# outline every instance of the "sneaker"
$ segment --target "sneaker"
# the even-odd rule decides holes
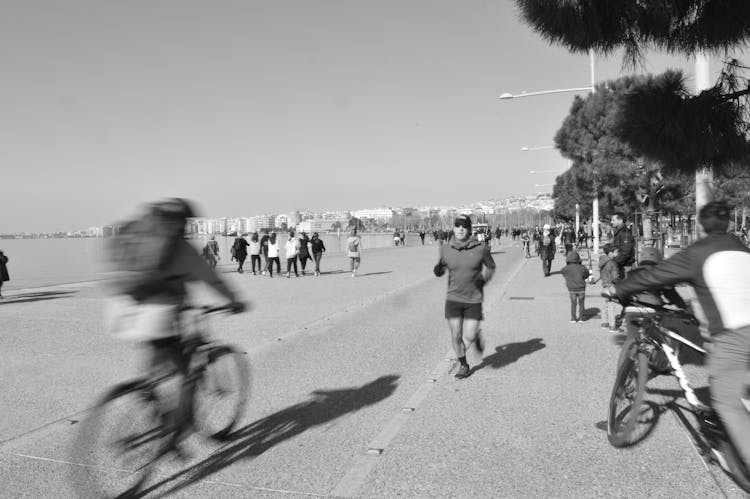
[[[609,332],[613,334],[618,334],[621,332],[617,329],[609,329]]]
[[[573,319],[572,319],[568,322],[573,323],[577,323],[577,320]]]
[[[480,354],[484,353],[485,347],[485,345],[481,329],[476,332],[477,333],[474,344]]]
[[[287,273],[286,276],[286,278],[290,278],[290,273]]]
[[[354,272],[352,272],[351,277],[356,277],[356,273]]]
[[[458,369],[458,370],[454,376],[457,379],[464,379],[470,376],[470,369],[468,365],[461,365]]]
[[[610,327],[609,323],[601,323],[600,326],[603,329],[609,330],[610,328]]]

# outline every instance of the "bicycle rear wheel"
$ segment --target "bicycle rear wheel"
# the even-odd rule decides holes
[[[72,471],[73,484],[83,497],[136,497],[148,478],[154,464],[162,452],[162,439],[163,433],[156,399],[148,388],[146,380],[139,380],[117,386],[105,395],[80,425],[73,450],[74,462],[81,465]]]
[[[639,350],[638,345],[634,340],[628,340],[623,346],[623,350],[610,400],[607,425],[607,431],[609,442],[616,447],[624,447],[633,444],[632,435],[641,414],[648,375],[648,360],[645,354]]]
[[[233,430],[243,416],[247,402],[250,396],[250,388],[251,384],[249,364],[243,354],[228,346],[216,346],[207,351],[207,362],[203,374],[196,387],[195,402],[196,421],[199,429],[205,434],[216,440],[224,441],[229,439]]]

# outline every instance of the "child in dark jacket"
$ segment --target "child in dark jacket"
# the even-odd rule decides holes
[[[565,278],[566,284],[570,295],[571,309],[571,316],[570,323],[576,323],[585,321],[585,297],[586,281],[589,276],[589,270],[581,264],[581,259],[579,254],[574,250],[565,255],[567,264],[562,268],[561,273]],[[578,317],[576,317],[576,308],[578,308]]]
[[[604,245],[603,250],[604,254],[599,259],[600,276],[602,289],[606,289],[616,284],[619,280],[619,271],[617,263],[615,259],[619,251],[610,243]],[[614,301],[605,299],[602,309],[602,317],[603,321],[601,327],[608,330],[613,333],[618,333],[616,321],[619,311],[619,305]]]

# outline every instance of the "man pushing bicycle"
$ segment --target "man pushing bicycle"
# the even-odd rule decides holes
[[[721,419],[729,435],[747,466],[750,461],[750,414],[743,404],[750,371],[750,277],[750,250],[735,236],[727,233],[730,216],[729,207],[723,202],[710,202],[701,209],[697,219],[708,235],[669,258],[648,269],[631,274],[625,279],[606,291],[611,296],[615,295],[625,304],[629,297],[639,292],[687,282],[694,287],[698,301],[703,311],[714,346],[710,355],[708,365],[713,408]]]

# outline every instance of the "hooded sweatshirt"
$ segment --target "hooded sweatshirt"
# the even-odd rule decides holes
[[[566,266],[562,268],[561,272],[565,279],[567,288],[571,292],[576,292],[585,291],[586,285],[586,280],[589,276],[589,270],[579,262],[581,262],[580,255],[575,251],[569,251],[566,257]]]
[[[496,266],[490,252],[489,247],[472,236],[464,241],[458,241],[454,238],[440,248],[440,260],[438,265],[449,268],[448,287],[446,300],[464,303],[481,303],[483,299],[484,278],[482,274],[483,265],[494,270]]]

